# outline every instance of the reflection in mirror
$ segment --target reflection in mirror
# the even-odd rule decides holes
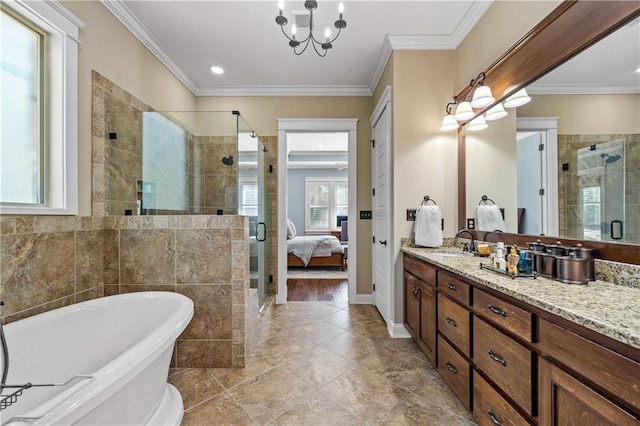
[[[640,244],[640,191],[637,184],[640,180],[640,72],[636,71],[640,66],[640,22],[637,18],[526,88],[533,101],[517,109],[507,109],[510,115],[498,121],[491,122],[488,129],[475,133],[466,132],[466,217],[471,218],[481,196],[485,193],[504,209],[507,232],[634,244]]]

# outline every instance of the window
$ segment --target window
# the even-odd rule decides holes
[[[342,178],[305,178],[305,185],[306,189],[305,204],[306,217],[305,232],[327,232],[333,229],[337,229],[337,215],[348,215],[348,183],[346,179]]]
[[[583,219],[583,238],[586,240],[590,240],[601,241],[601,195],[599,186],[594,186],[592,187],[587,187],[582,189]]]
[[[17,0],[2,3],[0,27],[0,87],[1,92],[0,119],[0,214],[77,214],[77,44],[78,30],[83,24],[57,2],[28,2]]]
[[[258,193],[258,186],[257,181],[246,180],[248,181],[240,181],[240,208],[239,215],[253,216],[258,217],[258,202],[259,198]]]

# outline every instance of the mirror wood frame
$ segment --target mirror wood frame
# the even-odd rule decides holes
[[[640,2],[615,0],[611,1],[568,0],[562,3],[484,71],[485,75],[485,84],[491,87],[496,99],[495,103],[476,112],[478,116],[516,91],[528,85],[634,19],[640,15]],[[528,242],[538,239],[544,243],[556,243],[559,239],[565,245],[581,244],[595,249],[596,258],[640,265],[640,245],[590,241],[565,238],[507,233],[497,234],[493,232],[474,231],[476,239],[487,241],[499,240],[525,248]],[[466,137],[463,123],[458,130],[458,224],[460,229],[466,228]],[[470,95],[471,87],[467,86],[458,93],[457,100],[463,100]]]

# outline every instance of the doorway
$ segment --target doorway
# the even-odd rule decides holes
[[[350,218],[356,218],[357,210],[356,202],[357,198],[357,176],[356,159],[357,119],[278,119],[278,292],[276,298],[278,304],[286,303],[288,295],[287,282],[288,259],[287,236],[291,230],[291,224],[288,220],[289,208],[289,198],[292,196],[289,189],[288,166],[290,162],[291,147],[299,143],[294,141],[301,139],[307,134],[316,139],[322,139],[321,135],[342,134],[346,137],[347,145],[347,165],[346,172],[348,197],[346,215],[338,215],[345,206],[327,206],[327,212],[333,208],[331,215],[339,219],[343,216]],[[357,270],[355,263],[357,248],[357,221],[352,220],[345,233],[348,241],[348,257],[352,263],[353,267],[347,269],[347,290],[349,303],[355,303],[356,295]],[[302,226],[302,230],[314,234],[313,224],[306,211],[302,220],[298,214],[298,224]],[[321,176],[309,176],[304,185],[312,189],[322,190]],[[340,187],[339,180],[332,180],[326,188],[335,190]],[[331,231],[338,233],[337,220],[334,227],[331,222]],[[308,194],[302,194],[298,192],[293,196],[306,198]],[[327,230],[316,229],[317,233],[322,233]],[[295,226],[295,235],[299,226]],[[303,157],[305,153],[297,153]]]

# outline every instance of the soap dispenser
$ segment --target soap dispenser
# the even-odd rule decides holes
[[[506,271],[506,262],[504,258],[503,251],[502,249],[497,249],[496,253],[495,262],[495,267],[500,270],[502,271]]]

